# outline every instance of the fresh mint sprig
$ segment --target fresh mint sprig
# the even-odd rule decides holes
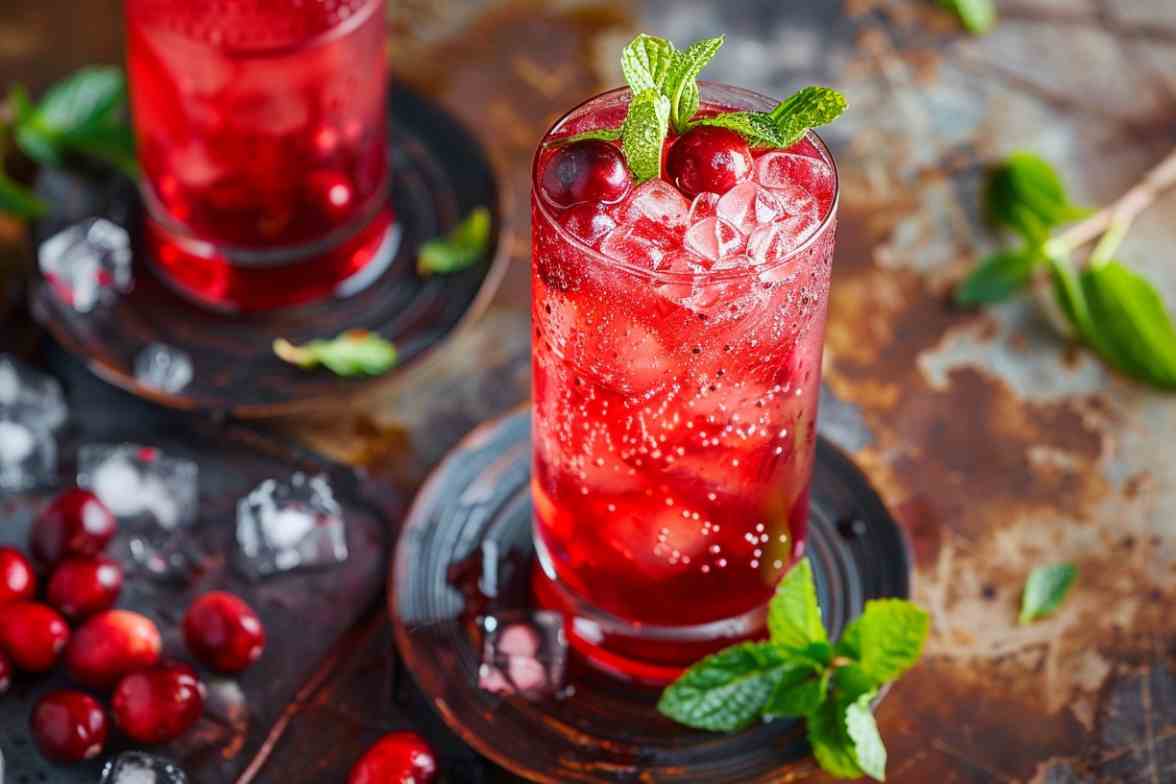
[[[362,330],[351,330],[329,340],[314,340],[302,345],[296,345],[285,339],[276,339],[273,345],[274,352],[282,360],[308,370],[322,366],[339,376],[380,375],[394,366],[398,358],[396,349],[391,343],[379,335]]]
[[[810,563],[804,558],[783,577],[771,602],[768,615],[769,641],[738,644],[700,660],[662,693],[658,711],[676,721],[698,729],[729,732],[743,729],[762,719],[804,716],[814,756],[825,771],[840,778],[870,777],[885,780],[886,752],[870,707],[882,687],[900,677],[917,662],[929,629],[929,615],[909,601],[894,599],[868,601],[863,614],[848,626],[835,646],[830,643],[823,625]]]
[[[741,134],[752,146],[789,147],[799,141],[810,129],[831,123],[847,109],[847,101],[841,93],[830,88],[818,86],[808,86],[781,102],[770,112],[733,112],[696,120],[692,125],[708,125],[728,128]]]
[[[1090,236],[1080,223],[1077,234],[1057,231],[1061,226],[1087,215],[1089,211],[1073,205],[1060,178],[1049,164],[1031,153],[1017,153],[993,170],[984,193],[984,209],[993,223],[1020,237],[1022,245],[986,256],[954,292],[958,303],[971,306],[1002,302],[1029,286],[1040,268],[1048,270],[1054,297],[1073,334],[1108,363],[1128,375],[1161,388],[1176,389],[1176,324],[1153,284],[1113,258],[1137,213],[1148,199],[1124,197],[1118,204],[1088,219],[1101,230]],[[1171,158],[1156,170],[1162,174],[1143,183],[1149,193],[1176,181],[1176,158]],[[1076,267],[1070,258],[1078,248],[1102,235],[1083,268]]]
[[[1059,608],[1077,578],[1077,567],[1070,563],[1060,563],[1035,567],[1030,574],[1023,591],[1019,622],[1024,625],[1051,614]]]

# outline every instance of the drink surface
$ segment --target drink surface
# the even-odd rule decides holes
[[[212,0],[205,2],[166,0],[127,0],[128,60],[139,158],[160,221],[205,240],[248,249],[291,247],[319,240],[365,213],[382,192],[386,174],[384,100],[385,80],[382,0]]]
[[[533,350],[536,530],[548,570],[588,604],[629,622],[680,627],[734,618],[763,605],[784,571],[803,550],[834,226],[835,172],[825,149],[809,137],[788,150],[754,150],[746,178],[721,193],[704,192],[690,198],[665,178],[641,184],[614,203],[589,202],[562,207],[546,197],[541,178],[559,148],[543,147],[537,157],[533,203]],[[553,137],[620,123],[626,97],[614,92],[592,101],[553,130]],[[705,102],[704,112],[730,108]]]

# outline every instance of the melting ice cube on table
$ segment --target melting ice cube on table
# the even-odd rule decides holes
[[[510,612],[483,618],[482,625],[484,634],[482,658],[479,669],[479,688],[500,695],[518,695],[531,699],[550,696],[562,688],[566,669],[567,645],[562,616],[557,613],[542,611],[532,613]]]
[[[334,497],[331,486],[324,475],[308,476],[298,471],[287,480],[267,479],[239,501],[236,532],[238,568],[249,578],[258,579],[296,569],[326,567],[346,561],[349,553],[346,538],[346,528],[341,509]]]
[[[60,384],[54,378],[32,368],[9,355],[0,355],[0,412],[11,414],[16,419],[22,422],[52,430],[59,428],[66,421],[68,412]]]
[[[168,393],[177,393],[190,383],[194,374],[190,357],[185,351],[157,342],[148,345],[135,356],[134,367],[136,379],[142,385]]]
[[[169,760],[142,752],[134,751],[127,751],[107,763],[103,772],[100,784],[187,784],[188,780],[184,772]]]
[[[119,293],[130,291],[132,283],[132,258],[130,238],[125,229],[103,218],[91,218],[62,230],[44,242],[38,249],[38,261],[41,272],[59,297],[74,309],[83,313],[91,312],[98,304],[115,301]]]
[[[48,429],[41,424],[16,418],[10,413],[0,409],[0,493],[24,491],[49,484],[55,479],[57,460],[56,442]]]

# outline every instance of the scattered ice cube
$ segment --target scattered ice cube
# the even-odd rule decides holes
[[[567,230],[593,248],[599,248],[602,240],[612,231],[616,228],[616,222],[606,211],[596,204],[587,203],[574,206],[563,212],[559,219],[561,223]]]
[[[44,242],[38,250],[38,262],[42,273],[61,299],[79,312],[90,312],[96,305],[116,300],[118,293],[128,291],[132,286],[131,250],[130,237],[125,229],[103,218],[90,218],[63,230]]]
[[[482,626],[484,634],[482,658],[479,670],[479,688],[501,695],[518,695],[532,700],[554,695],[561,689],[565,677],[567,657],[567,645],[562,615],[552,612],[540,611],[535,613],[513,612],[482,618]]]
[[[60,384],[53,378],[30,367],[9,355],[0,355],[0,412],[8,412],[18,421],[55,430],[65,423],[68,412]]]
[[[162,343],[155,342],[148,345],[136,355],[134,364],[136,380],[142,385],[168,393],[177,393],[189,384],[194,375],[190,356],[184,351]]]
[[[641,219],[635,223],[623,226],[613,231],[605,238],[600,251],[611,258],[651,270],[658,269],[667,255],[681,248],[681,239],[671,229],[647,219]]]
[[[694,224],[687,231],[685,237],[685,246],[691,251],[711,261],[717,261],[737,255],[743,251],[746,241],[745,236],[729,223],[719,217],[708,217]]]
[[[349,555],[342,512],[324,475],[309,477],[298,471],[286,481],[267,479],[239,501],[236,532],[238,568],[253,580],[300,568],[314,568],[334,565],[345,561]]]
[[[751,181],[747,181],[736,185],[720,198],[716,206],[716,215],[734,226],[745,235],[750,234],[756,226],[771,222],[785,213],[785,206],[773,193]]]
[[[56,444],[50,431],[41,425],[16,419],[11,413],[0,410],[0,493],[24,491],[49,484],[55,479],[57,454]]]
[[[783,191],[788,195],[784,197],[787,205],[791,195],[798,193],[798,189],[810,195],[824,199],[831,199],[835,186],[835,176],[831,166],[819,158],[780,151],[774,151],[759,157],[756,166],[756,178],[761,185],[770,189]]]
[[[718,203],[721,198],[719,194],[711,192],[704,192],[697,195],[692,202],[688,216],[688,224],[693,225],[699,221],[716,215],[716,208]]]
[[[100,784],[187,784],[188,779],[182,770],[166,759],[138,751],[126,751],[109,761],[104,768]]]
[[[634,189],[627,200],[623,201],[617,211],[619,223],[630,224],[644,218],[667,227],[681,229],[685,228],[691,205],[681,193],[673,186],[661,179],[652,179]]]

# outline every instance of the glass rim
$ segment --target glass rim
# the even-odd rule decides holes
[[[351,34],[368,22],[377,9],[385,6],[387,0],[367,0],[365,5],[341,22],[304,39],[289,43],[255,46],[236,46],[201,41],[210,48],[227,56],[240,59],[261,59],[284,56],[297,53],[307,49],[319,47]],[[133,16],[133,7],[128,4],[126,17],[129,25]]]
[[[556,128],[586,106],[602,99],[632,91],[628,86],[610,89],[584,100],[561,115],[548,127],[536,148],[532,163],[532,200],[540,213],[562,239],[579,251],[601,260],[606,264],[646,278],[674,283],[698,280],[736,280],[758,276],[766,272],[778,269],[792,262],[810,250],[829,230],[835,222],[840,200],[840,182],[837,164],[827,144],[814,130],[808,130],[804,136],[823,154],[833,173],[833,200],[817,227],[799,246],[771,264],[742,269],[707,270],[699,273],[689,273],[652,270],[605,255],[568,230],[556,219],[549,206],[539,194],[536,187],[539,177],[539,162],[546,142]],[[735,93],[756,101],[775,103],[774,99],[744,88],[708,80],[699,80],[700,88],[713,87]]]

